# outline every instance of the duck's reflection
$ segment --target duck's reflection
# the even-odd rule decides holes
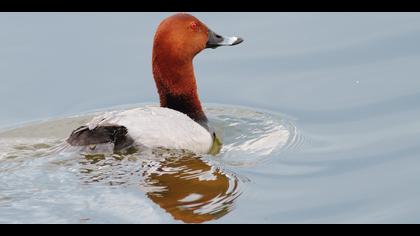
[[[175,220],[180,220],[186,223],[201,223],[217,219],[229,213],[233,208],[234,202],[240,194],[238,178],[234,174],[228,173],[217,166],[199,156],[185,152],[179,153],[172,153],[165,150],[161,150],[150,153],[138,153],[128,156],[122,156],[114,155],[110,156],[102,155],[85,155],[80,162],[84,166],[81,170],[84,183],[103,182],[107,182],[113,185],[123,185],[127,184],[140,183],[141,189],[145,191],[147,197],[157,204],[172,216]],[[135,164],[133,163],[133,159],[136,159]],[[142,164],[138,166],[139,160]],[[107,165],[109,168],[102,168]],[[133,170],[133,166],[137,167]]]
[[[196,156],[192,155],[185,155],[181,157],[174,157],[166,158],[145,174],[144,182],[147,190],[147,196],[176,219],[188,223],[200,223],[217,219],[225,215],[231,211],[233,207],[235,199],[239,196],[238,185],[238,180],[234,176],[229,174]]]

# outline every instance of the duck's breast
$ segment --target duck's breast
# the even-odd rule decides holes
[[[196,153],[207,153],[211,147],[213,142],[212,135],[204,128],[186,115],[180,112],[171,109],[159,107],[148,106],[146,107],[138,108],[120,112],[113,112],[97,118],[88,125],[92,128],[105,123],[125,126],[128,130],[128,134],[134,139],[136,143],[152,148],[157,147],[161,147],[173,149],[183,149],[190,150]]]

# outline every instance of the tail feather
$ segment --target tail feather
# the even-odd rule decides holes
[[[127,128],[123,126],[111,125],[105,125],[103,126],[99,126],[90,130],[88,126],[82,126],[72,132],[70,136],[66,141],[72,146],[85,146],[101,144],[108,143],[114,143],[114,149],[121,149],[131,145],[134,141],[129,137]]]

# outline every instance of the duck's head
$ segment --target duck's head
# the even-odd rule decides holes
[[[225,37],[218,34],[209,29],[207,26],[195,17],[189,14],[183,13],[179,13],[168,17],[161,22],[156,32],[154,40],[154,49],[161,47],[170,52],[170,55],[180,58],[189,58],[193,57],[204,49],[207,48],[216,48],[222,46],[231,46],[239,44],[244,41],[239,37]]]
[[[207,126],[207,119],[202,109],[197,90],[193,67],[193,57],[206,48],[216,48],[222,46],[230,46],[240,44],[243,40],[238,37],[224,37],[217,34],[211,30],[203,23],[192,15],[184,13],[180,13],[168,17],[161,22],[155,34],[153,48],[153,73],[160,98],[160,102],[161,106],[173,109],[184,113],[205,127]]]

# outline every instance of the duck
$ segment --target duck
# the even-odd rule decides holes
[[[209,153],[214,146],[215,142],[220,142],[214,130],[210,125],[199,98],[193,63],[194,57],[205,49],[215,49],[222,46],[234,46],[243,42],[242,37],[229,37],[218,35],[193,15],[186,13],[177,13],[163,19],[158,26],[154,36],[152,55],[152,72],[159,97],[160,106],[145,106],[122,111],[111,111],[95,117],[88,123],[75,129],[66,140],[69,145],[77,147],[95,147],[101,144],[112,144],[114,152],[135,145],[143,146],[149,148],[159,148],[184,150],[199,154]]]

